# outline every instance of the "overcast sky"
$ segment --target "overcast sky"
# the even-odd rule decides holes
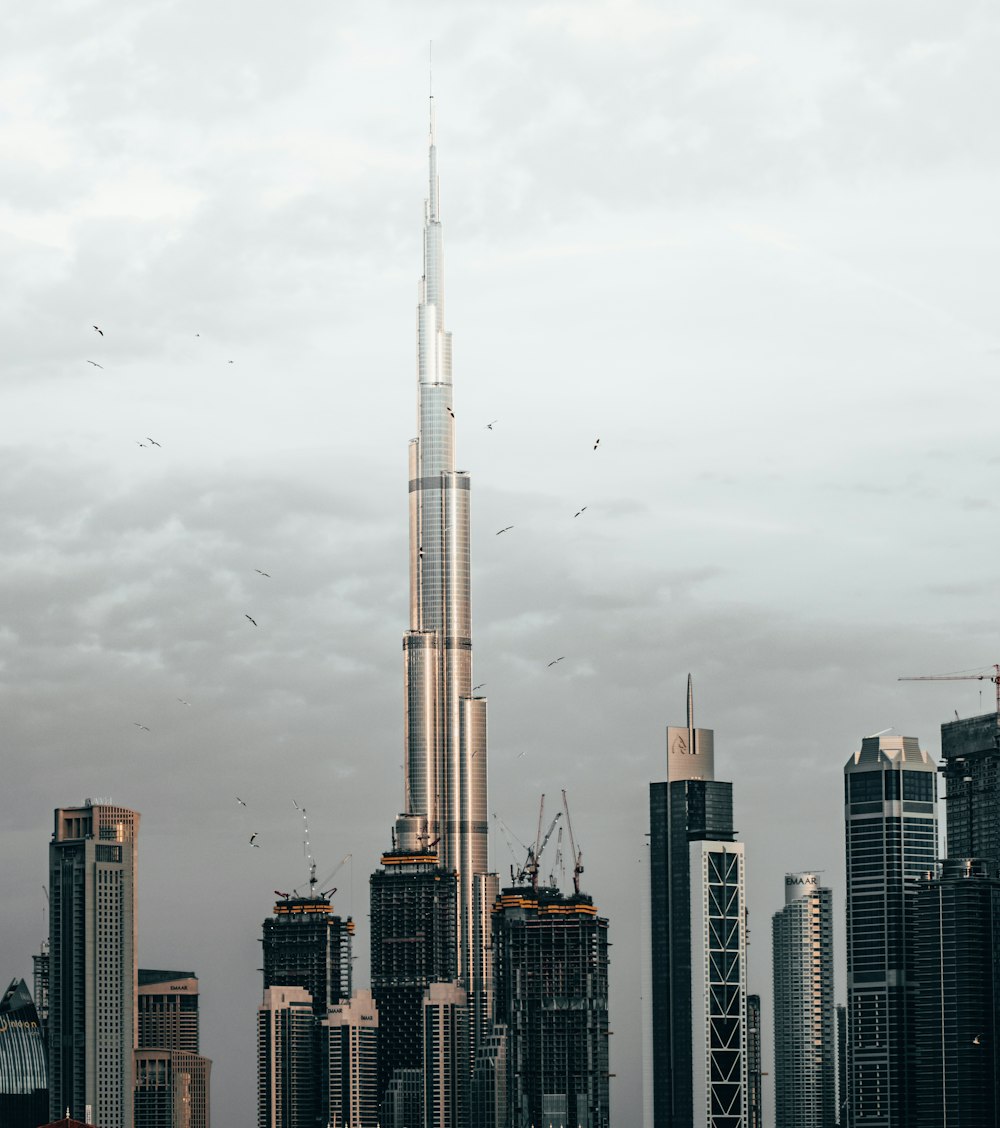
[[[298,803],[306,805],[320,876],[348,853],[334,905],[357,918],[356,986],[368,985],[367,883],[402,801],[402,634],[407,624],[407,442],[415,430],[415,308],[426,170],[427,42],[433,39],[449,326],[454,332],[458,465],[473,475],[475,677],[490,699],[490,804],[525,842],[534,832],[539,794],[568,789],[588,890],[612,924],[612,1119],[618,1128],[640,1124],[639,927],[648,782],[665,778],[664,726],[683,722],[686,673],[694,674],[697,724],[716,729],[717,777],[734,781],[736,818],[750,864],[751,988],[765,995],[764,1034],[770,1047],[770,916],[782,904],[784,871],[819,867],[836,892],[838,944],[843,948],[842,766],[864,735],[893,726],[938,755],[940,722],[991,708],[990,683],[898,684],[897,676],[974,670],[1000,660],[996,623],[998,420],[997,233],[1000,20],[994,4],[597,1],[475,3],[56,0],[7,10],[0,31],[0,713],[4,784],[0,799],[0,975],[28,977],[42,935],[51,809],[101,795],[140,810],[140,964],[195,970],[202,980],[202,1051],[214,1060],[213,1126],[239,1128],[253,1118],[260,927],[278,890],[306,881]],[[505,874],[511,853],[495,834],[493,864]]]

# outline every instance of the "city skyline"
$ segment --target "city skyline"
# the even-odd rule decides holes
[[[44,837],[53,805],[105,794],[144,813],[138,943],[148,966],[196,966],[204,986],[203,1050],[212,1060],[216,1128],[243,1122],[253,1105],[253,1064],[238,1047],[259,992],[257,932],[277,890],[307,882],[296,801],[306,806],[321,873],[354,854],[336,880],[335,911],[359,919],[357,982],[366,983],[366,887],[400,794],[399,628],[406,621],[403,446],[412,434],[413,279],[425,154],[426,41],[433,36],[441,145],[448,152],[449,320],[458,330],[460,467],[474,474],[476,676],[490,696],[491,805],[527,842],[540,793],[568,787],[591,892],[616,931],[611,989],[615,1115],[631,1121],[639,1087],[638,864],[647,781],[663,776],[662,724],[689,669],[699,683],[699,715],[718,732],[747,850],[751,940],[748,989],[764,994],[765,1056],[770,1022],[767,929],[788,866],[819,869],[842,898],[840,766],[862,737],[894,723],[936,757],[940,721],[989,710],[975,684],[898,686],[895,677],[981,667],[999,658],[983,624],[993,544],[994,250],[995,151],[986,119],[997,18],[976,5],[964,12],[840,13],[838,23],[779,4],[756,20],[733,4],[694,14],[679,8],[547,5],[303,10],[296,22],[256,6],[190,33],[195,8],[169,3],[150,13],[18,17],[4,43],[9,189],[3,215],[5,457],[0,638],[6,769],[17,782],[2,807],[5,979],[27,975],[44,930]],[[503,874],[511,857],[493,832],[493,865]],[[798,800],[774,820],[776,795]]]

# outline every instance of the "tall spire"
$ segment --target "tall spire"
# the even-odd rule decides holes
[[[405,717],[404,814],[396,826],[402,849],[433,852],[440,867],[457,873],[458,975],[473,997],[476,1030],[481,1029],[489,1012],[489,915],[496,883],[489,878],[486,776],[486,700],[472,694],[470,479],[455,469],[455,405],[450,332],[445,328],[443,231],[440,216],[433,87],[429,87],[429,191],[424,213],[423,266],[417,313],[417,436],[410,445],[410,627],[404,639],[406,713]]]

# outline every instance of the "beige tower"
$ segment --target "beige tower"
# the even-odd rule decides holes
[[[136,811],[89,799],[80,807],[56,809],[50,852],[50,917],[49,1054],[50,1116],[55,1120],[69,1109],[71,1117],[109,1128],[133,1128],[133,1052],[136,1034],[136,842],[140,816]]]

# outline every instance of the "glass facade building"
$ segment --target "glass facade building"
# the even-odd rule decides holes
[[[917,887],[914,917],[914,967],[918,985],[915,1032],[916,1090],[915,1128],[957,1125],[961,1128],[996,1128],[1000,1123],[1000,885],[995,864],[986,860],[954,859],[944,862],[941,874],[921,881]]]
[[[417,435],[409,445],[409,627],[403,639],[404,673],[404,809],[396,829],[396,847],[416,852],[435,844],[442,869],[456,875],[456,931],[459,979],[471,996],[474,1043],[486,1031],[490,1016],[491,981],[488,913],[498,884],[489,876],[487,786],[487,701],[474,693],[471,613],[470,476],[455,469],[455,401],[452,377],[452,335],[445,327],[443,235],[432,102],[429,147],[429,191],[425,206],[423,237],[423,274],[420,281],[417,314]]]
[[[915,1104],[913,1044],[916,989],[914,969],[914,898],[919,880],[935,870],[938,853],[936,767],[914,737],[883,735],[863,739],[861,747],[844,766],[847,893],[848,1079],[851,1123],[858,1128],[911,1128],[915,1122]]]
[[[652,1128],[744,1128],[748,1110],[746,994],[745,857],[733,831],[732,784],[714,779],[714,732],[693,727],[693,688],[688,680],[688,725],[667,728],[667,781],[650,783],[649,1002],[646,1036],[652,1076]]]
[[[785,907],[773,916],[774,1058],[775,1062],[776,1128],[834,1128],[836,1121],[836,1063],[834,993],[832,890],[821,886],[816,873],[792,873],[785,876]]]
[[[0,999],[0,1124],[5,1128],[37,1128],[48,1119],[48,1086],[45,1039],[34,1003],[24,980],[14,978]]]

